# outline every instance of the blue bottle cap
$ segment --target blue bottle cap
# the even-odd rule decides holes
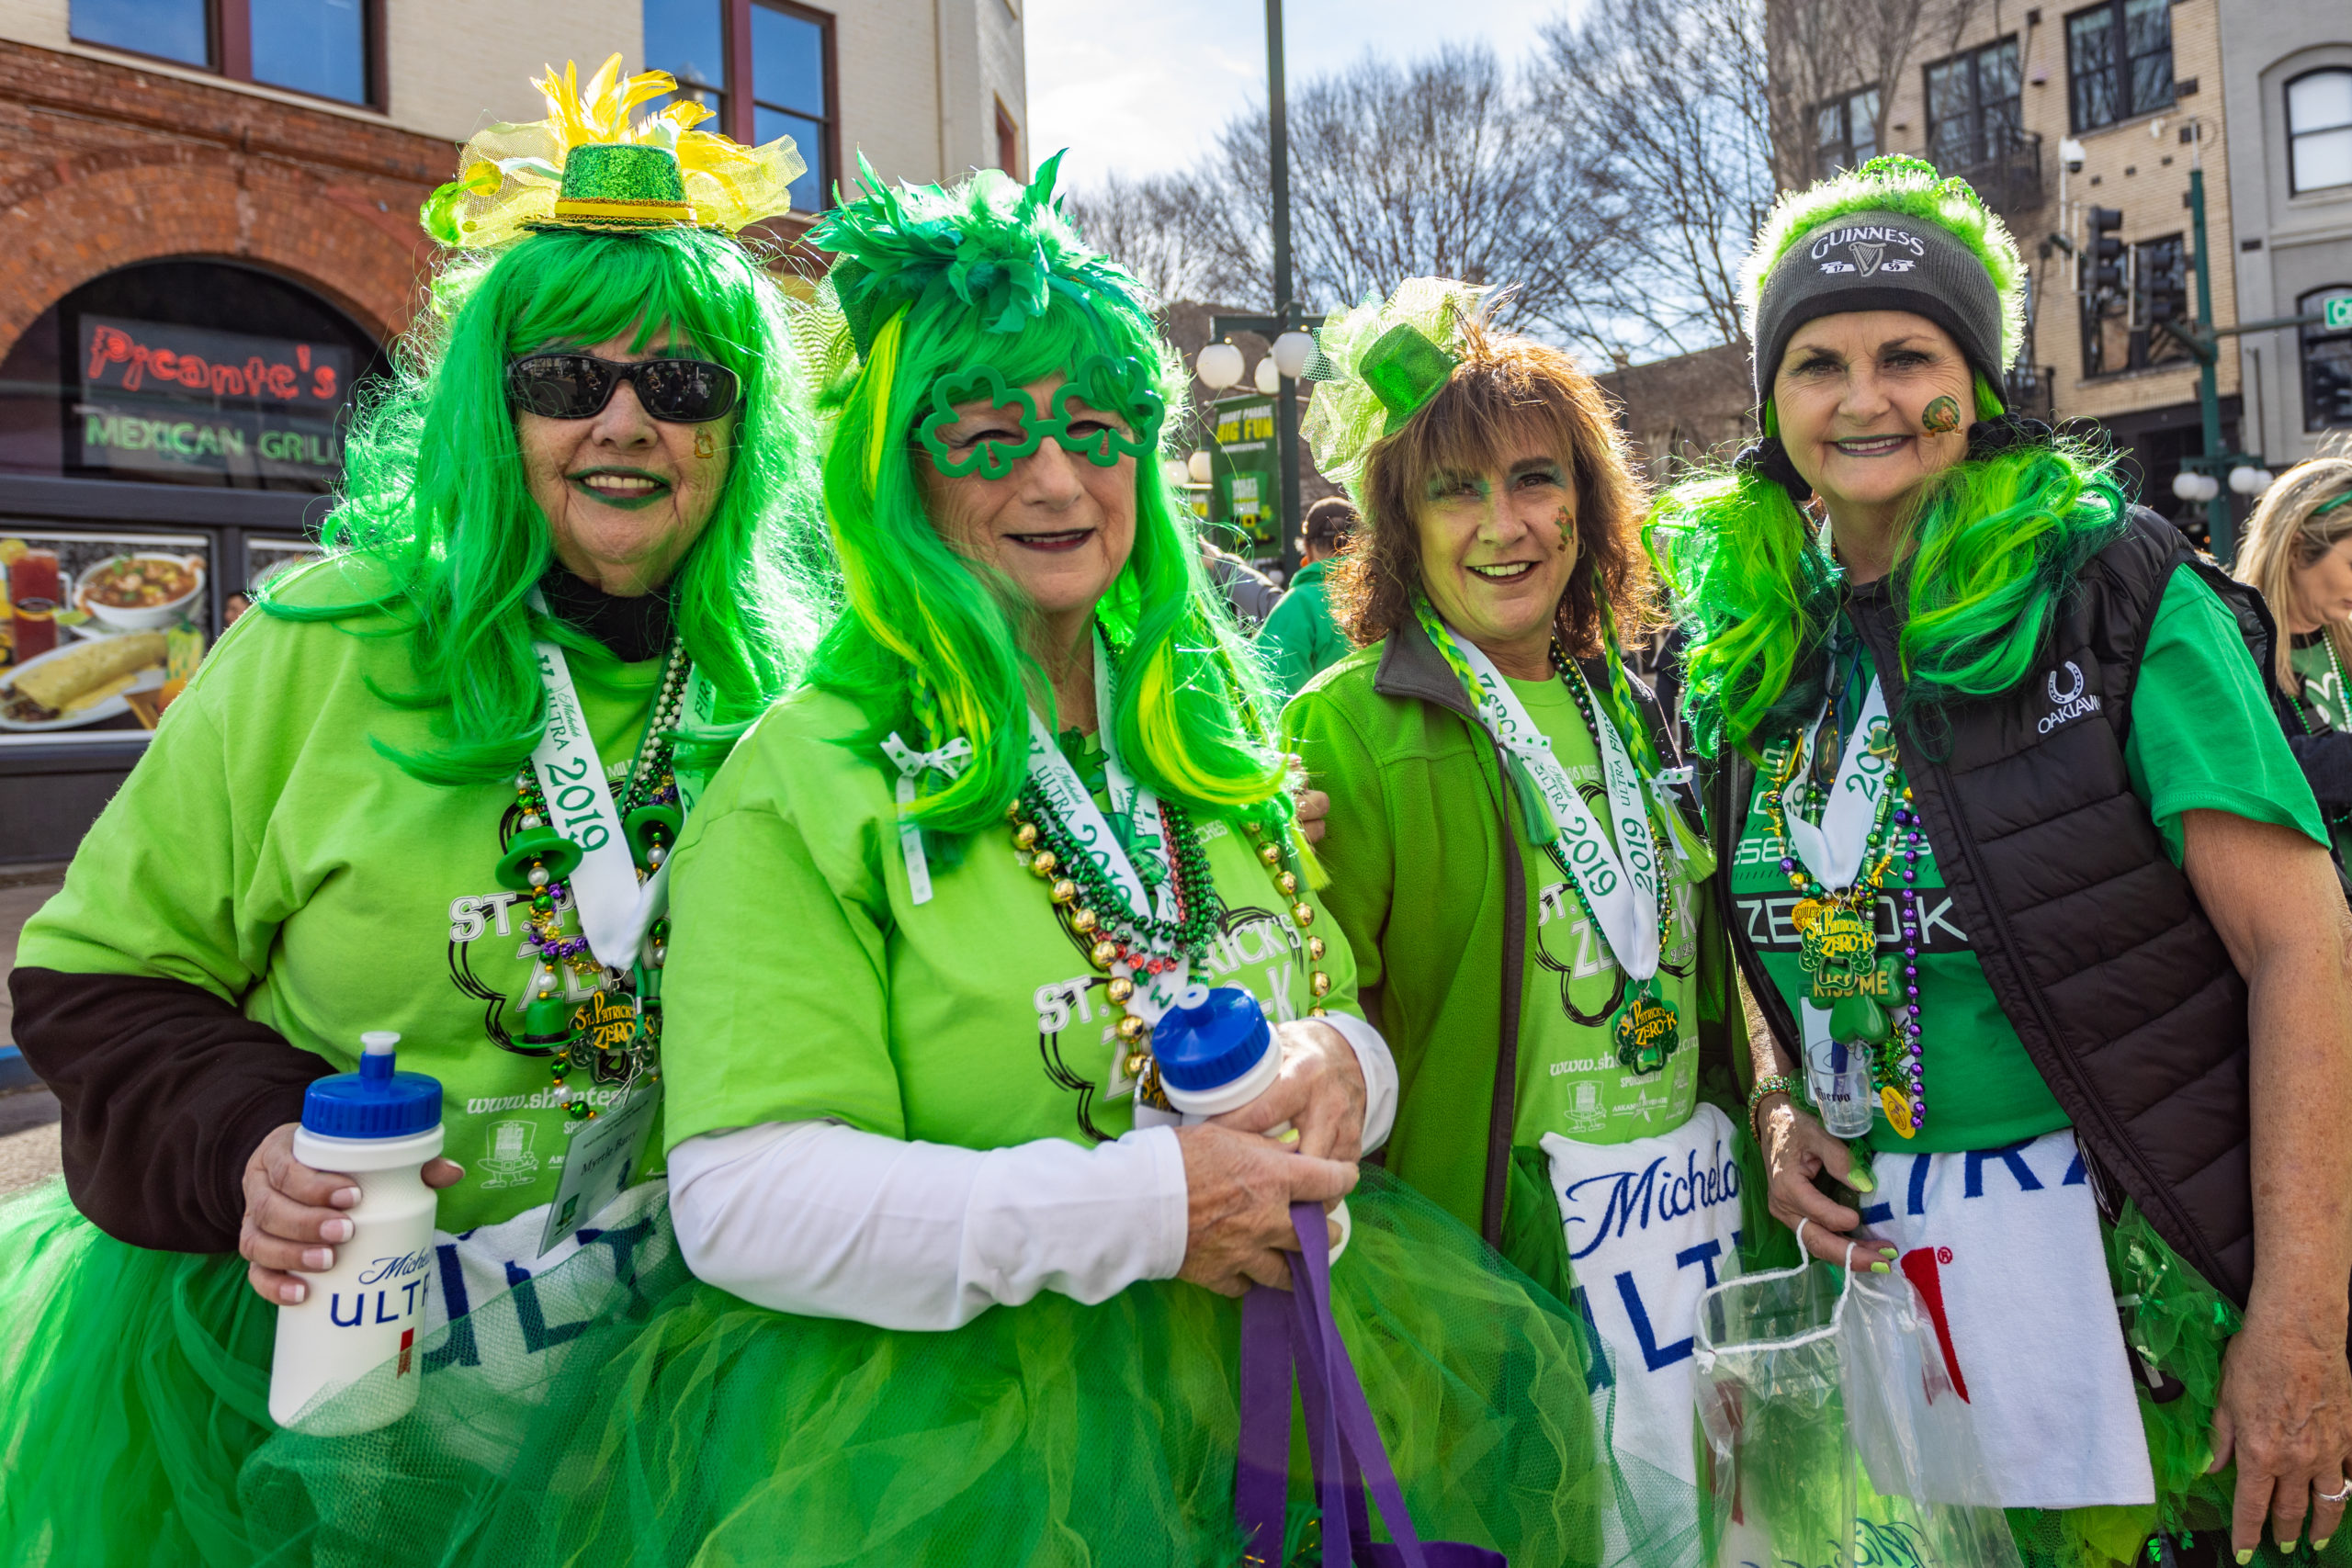
[[[394,1071],[394,1050],[399,1035],[377,1031],[363,1036],[363,1053],[358,1072],[334,1075],[312,1082],[306,1092],[301,1121],[303,1128],[315,1135],[351,1139],[381,1139],[406,1136],[426,1131],[439,1124],[443,1095],[442,1083],[428,1075]]]
[[[1258,1064],[1272,1043],[1272,1031],[1257,999],[1248,990],[1228,987],[1210,990],[1197,986],[1188,989],[1163,1016],[1151,1033],[1151,1048],[1163,1083],[1185,1093],[1210,1093],[1239,1079]]]

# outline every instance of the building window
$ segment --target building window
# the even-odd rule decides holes
[[[2103,0],[2102,4],[2067,17],[2066,28],[2072,127],[2078,133],[2171,106],[2174,91],[2169,6],[2173,0]]]
[[[2290,194],[2352,185],[2352,69],[2332,68],[2307,73],[2286,84]]]
[[[1823,178],[1843,170],[1856,168],[1878,154],[1877,132],[1880,97],[1878,88],[1871,87],[1848,94],[1820,105],[1816,110],[1817,171]]]
[[[1997,160],[2018,141],[2021,119],[2021,79],[2018,40],[2012,36],[1925,68],[1930,161],[1950,174]]]
[[[681,86],[676,96],[696,102],[710,109],[722,129],[729,124],[724,89],[726,81],[726,0],[644,0],[643,23],[647,68],[667,72]]]
[[[2322,326],[2307,325],[2301,332],[2305,430],[2312,432],[2352,426],[2352,330],[2325,331]],[[2352,299],[2352,285],[2329,286],[2301,296],[2298,301],[2298,314],[2321,312],[2324,302],[2332,299]]]
[[[381,0],[71,0],[70,28],[74,39],[214,71],[230,78],[365,107],[384,107],[385,95],[379,75]]]
[[[2185,345],[2162,326],[2188,321],[2187,254],[2183,236],[2176,235],[2135,243],[2127,252],[2128,276],[2123,297],[2108,302],[2084,299],[2084,376],[2092,377],[2157,367],[2191,358]]]
[[[1001,100],[996,103],[994,120],[997,143],[998,167],[1010,175],[1019,179],[1023,172],[1019,155],[1019,130],[1009,111]]]
[[[751,145],[789,135],[808,168],[790,190],[795,210],[820,211],[836,179],[833,37],[830,15],[780,0],[645,0],[643,17],[648,65],[670,73],[681,85],[679,96],[706,104],[717,117],[716,129]]]

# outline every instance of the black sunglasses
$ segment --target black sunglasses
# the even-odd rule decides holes
[[[662,358],[621,364],[578,352],[530,355],[509,363],[506,378],[509,400],[516,408],[548,418],[571,420],[591,418],[605,408],[620,383],[631,383],[648,415],[666,423],[697,423],[722,418],[736,408],[741,391],[739,377],[724,366],[698,359]]]

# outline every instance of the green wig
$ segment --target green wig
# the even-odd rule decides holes
[[[537,745],[546,716],[531,645],[536,637],[586,649],[582,633],[529,610],[526,596],[554,560],[551,528],[530,496],[503,375],[511,358],[547,347],[593,345],[629,333],[640,345],[662,329],[737,374],[742,385],[729,467],[709,519],[668,586],[673,626],[719,697],[718,729],[684,738],[706,748],[722,744],[788,688],[805,664],[829,590],[807,473],[814,447],[781,292],[745,247],[726,235],[682,226],[630,235],[550,230],[494,251],[457,255],[435,281],[433,306],[402,344],[391,381],[365,401],[347,443],[344,491],[325,526],[325,543],[381,568],[344,580],[365,587],[346,602],[317,604],[264,592],[260,608],[286,618],[334,620],[381,611],[401,623],[412,650],[415,687],[379,694],[396,705],[430,711],[438,745],[413,754],[378,747],[416,778],[452,784],[513,773]]]
[[[1980,372],[1968,457],[1922,484],[1902,522],[1894,586],[1905,613],[1898,649],[1905,688],[1898,716],[1915,737],[1929,737],[1949,705],[2009,691],[2034,670],[2061,603],[2084,564],[2124,530],[2130,508],[2108,451],[2090,440],[2052,436],[2043,426],[2005,418],[1997,392]],[[1767,437],[1729,464],[1702,465],[1660,496],[1645,541],[1671,589],[1685,634],[1686,710],[1701,751],[1713,755],[1727,746],[1751,755],[1811,717],[1824,697],[1826,643],[1844,600],[1844,576],[1801,503],[1804,487],[1780,449],[1769,400],[1761,412]],[[2022,272],[2013,238],[1963,181],[1943,178],[1917,159],[1882,158],[1781,198],[1743,270],[1744,301],[1752,327],[1758,284],[1800,238],[1852,212],[1894,211],[1936,224],[1960,240],[1985,266],[2003,301],[2003,366],[2014,360],[2023,338]]]
[[[1025,776],[1029,707],[1052,715],[1052,689],[1033,648],[1034,614],[1008,578],[951,548],[928,515],[922,470],[933,464],[919,437],[944,400],[971,397],[972,376],[989,367],[1012,389],[1103,359],[1125,367],[1146,402],[1175,418],[1186,382],[1179,361],[1156,331],[1149,295],[1130,275],[1088,247],[1052,197],[1058,156],[1026,187],[992,170],[954,186],[886,188],[865,169],[863,196],[827,214],[810,242],[840,256],[807,326],[828,378],[820,405],[831,422],[822,494],[848,602],[822,639],[809,680],[854,702],[871,724],[862,747],[894,730],[928,750],[961,736],[974,748],[968,767],[918,796],[911,818],[952,843],[1001,821]],[[1153,447],[1136,456],[1136,531],[1129,559],[1096,610],[1117,677],[1104,719],[1137,781],[1201,815],[1281,824],[1290,815],[1281,760],[1268,743],[1264,681],[1207,578],[1190,521],[1182,512]]]

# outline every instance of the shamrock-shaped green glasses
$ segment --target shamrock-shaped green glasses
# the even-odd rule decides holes
[[[1005,376],[992,365],[979,365],[941,378],[931,389],[931,411],[918,425],[918,435],[941,474],[956,479],[977,472],[989,480],[1006,477],[1016,462],[1035,453],[1047,437],[1099,467],[1113,467],[1124,457],[1144,457],[1155,453],[1166,407],[1144,367],[1135,359],[1096,355],[1084,360],[1049,400],[1050,414],[1041,415],[1025,388],[1008,385]],[[1018,441],[983,438],[960,453],[951,449],[940,433],[958,421],[956,404],[979,400],[984,394],[991,409],[1018,409],[1022,435]],[[1083,404],[1082,412],[1072,413],[1072,402]],[[1104,415],[1125,422],[1123,428]]]

